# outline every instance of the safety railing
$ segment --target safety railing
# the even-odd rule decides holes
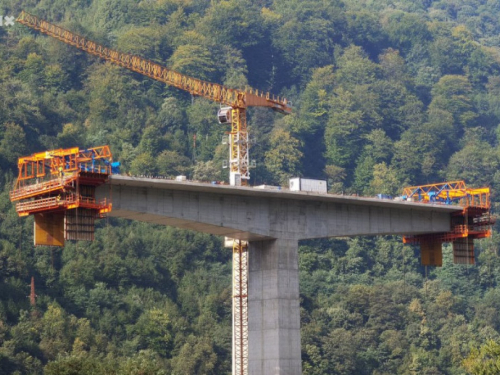
[[[43,194],[51,192],[57,190],[61,189],[75,178],[74,174],[68,176],[64,176],[60,178],[54,179],[47,181],[40,182],[33,184],[24,186],[9,192],[10,197],[11,201],[23,199],[34,196],[39,194]]]
[[[16,209],[17,213],[30,211],[30,212],[42,210],[47,209],[51,209],[59,207],[64,205],[64,201],[57,197],[50,197],[48,198],[44,198],[31,201],[16,203]]]
[[[64,198],[59,197],[61,196],[44,198],[16,203],[16,210],[18,213],[27,212],[34,212],[58,208],[67,208],[73,206],[78,207],[82,207],[100,210],[108,207],[109,204],[106,198],[99,201],[91,197],[86,197],[71,195],[69,195]]]

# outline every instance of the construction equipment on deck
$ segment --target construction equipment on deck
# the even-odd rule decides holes
[[[462,207],[462,211],[452,214],[451,219],[451,230],[447,232],[407,236],[403,236],[403,242],[410,244],[420,244],[422,265],[442,266],[442,244],[451,242],[453,247],[454,264],[474,264],[474,239],[486,238],[491,236],[491,226],[495,223],[495,219],[490,212],[490,191],[489,187],[477,188],[467,188],[464,181],[453,181],[427,185],[406,187],[403,191],[403,199],[410,201],[432,204],[454,204]]]
[[[267,107],[283,114],[291,114],[291,107],[287,100],[264,92],[249,88],[245,90],[231,89],[221,85],[200,80],[177,72],[146,59],[130,54],[118,52],[50,23],[35,16],[22,11],[20,15],[16,21],[27,26],[91,54],[133,71],[188,92],[193,95],[204,97],[225,106],[219,110],[218,117],[220,124],[230,124],[231,128],[229,135],[229,162],[230,184],[235,186],[246,185],[250,177],[249,142],[247,127],[246,111],[247,107]],[[233,355],[233,374],[248,374],[248,355],[247,324],[247,293],[233,293],[233,314],[240,314],[239,318],[233,316],[233,321],[240,321],[239,325],[233,324],[233,347],[241,345],[237,350],[238,356]],[[243,241],[235,240],[233,247],[233,285],[239,283],[247,283],[248,262],[247,250],[247,246]],[[240,285],[232,290],[245,290],[247,285]]]
[[[35,216],[35,226],[34,241],[35,245],[58,246],[64,246],[65,240],[85,240],[92,241],[94,237],[94,220],[101,217],[111,210],[111,203],[109,198],[97,202],[95,195],[96,187],[105,183],[110,175],[118,171],[119,163],[112,161],[112,156],[108,145],[84,150],[77,148],[61,149],[42,152],[18,159],[18,166],[19,172],[14,189],[10,191],[10,200],[16,202],[16,210],[21,217],[31,215]]]

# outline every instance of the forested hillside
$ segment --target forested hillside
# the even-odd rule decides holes
[[[285,184],[291,175],[328,179],[331,192],[362,195],[397,194],[403,186],[464,178],[470,186],[491,186],[495,208],[500,200],[500,1],[477,0],[222,0],[0,0],[0,15],[17,17],[22,9],[116,49],[145,57],[186,74],[239,89],[247,85],[283,96],[293,101],[293,114],[284,116],[265,109],[249,109],[251,156],[258,164],[252,171],[252,184]],[[33,248],[32,219],[19,219],[7,195],[15,179],[18,156],[62,147],[110,145],[114,156],[131,175],[187,176],[200,180],[227,180],[222,164],[228,149],[220,140],[227,129],[216,121],[218,105],[119,68],[21,26],[0,25],[0,374],[229,374],[231,370],[231,255],[219,238],[175,229],[111,219],[100,221],[95,243],[70,243],[63,249]],[[500,373],[500,236],[476,242],[477,266],[452,265],[451,248],[445,246],[443,268],[426,270],[419,265],[418,250],[390,237],[339,239],[302,242],[300,249],[302,352],[304,374],[379,375],[451,375]],[[35,276],[37,307],[29,307],[30,277]]]

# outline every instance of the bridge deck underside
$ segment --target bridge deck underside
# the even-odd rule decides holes
[[[161,215],[145,213],[120,209],[113,209],[109,216],[119,217],[121,218],[146,222],[156,224],[175,227],[181,229],[197,231],[210,234],[251,241],[269,240],[274,238],[272,237],[264,236],[246,231],[236,230],[232,228],[214,225],[176,218],[166,217]]]

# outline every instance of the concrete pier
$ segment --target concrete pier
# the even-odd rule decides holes
[[[274,374],[300,375],[302,373],[301,358],[300,333],[299,276],[298,267],[298,241],[292,238],[267,241],[260,241],[250,242],[249,257],[249,375]]]
[[[450,215],[462,209],[456,206],[428,205],[416,203],[310,193],[258,189],[166,180],[113,176],[109,186],[100,187],[97,192],[98,197],[112,196],[113,208],[110,216],[119,217],[166,225],[249,241],[249,374],[254,375],[300,375],[302,370],[301,361],[298,253],[298,240],[305,239],[343,236],[436,233],[450,230]]]

